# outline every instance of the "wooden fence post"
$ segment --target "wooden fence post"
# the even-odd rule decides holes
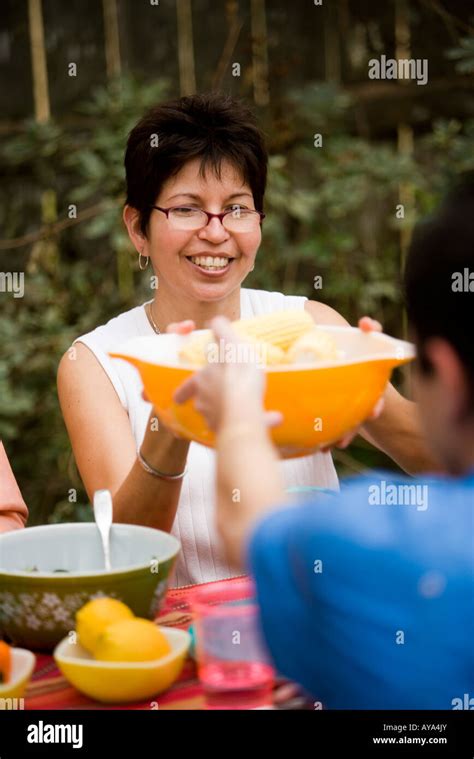
[[[120,42],[119,35],[117,0],[103,0],[104,29],[105,37],[105,47],[107,74],[108,79],[117,79],[121,73]]]
[[[180,86],[180,92],[182,96],[195,94],[196,88],[194,54],[191,0],[176,0],[178,35],[178,51]]]
[[[411,58],[411,41],[409,17],[409,11],[405,0],[397,0],[395,10],[395,33],[396,47],[395,56],[397,60]],[[399,155],[412,156],[414,149],[414,138],[412,126],[401,121],[397,126],[398,149]],[[406,257],[412,234],[412,224],[403,224],[400,233],[400,266],[404,269]],[[404,207],[404,211],[409,213],[413,210],[414,196],[413,187],[407,183],[399,183],[399,201]],[[407,84],[405,80],[401,82]]]
[[[50,119],[50,106],[42,6],[42,0],[28,0],[30,42],[34,98],[35,119],[38,124],[46,124]],[[54,277],[57,275],[59,260],[59,247],[57,237],[53,232],[46,237],[36,242],[32,247],[27,266],[29,271],[34,271],[39,264]],[[53,224],[57,221],[57,194],[54,188],[46,189],[42,188],[40,201],[41,205],[41,219],[42,225]]]
[[[252,39],[254,99],[257,106],[268,106],[270,99],[269,95],[268,72],[268,48],[266,19],[265,0],[251,0],[251,17]]]
[[[243,25],[243,21],[239,19],[239,7],[238,0],[227,0],[226,5],[226,15],[228,32],[226,41],[215,73],[212,82],[212,89],[220,89],[228,66],[238,40],[239,35]]]
[[[35,118],[38,123],[44,123],[50,120],[50,107],[46,58],[42,8],[42,4],[41,0],[28,0],[29,18],[29,27],[31,54],[32,71],[34,95]]]
[[[395,56],[397,60],[411,58],[411,40],[409,10],[406,0],[397,0],[395,8],[395,37],[396,45]],[[397,127],[398,147],[398,154],[411,157],[414,151],[414,135],[411,125],[400,121]],[[413,223],[411,219],[409,224],[402,224],[400,231],[400,266],[402,273],[405,268],[406,258],[413,231]],[[399,203],[404,207],[404,214],[412,215],[414,204],[414,189],[411,183],[401,182],[399,186]],[[404,395],[411,396],[411,384],[409,370],[405,367],[402,371]],[[408,333],[407,312],[403,307],[402,318],[402,338],[407,339]],[[408,82],[401,80],[406,84]]]

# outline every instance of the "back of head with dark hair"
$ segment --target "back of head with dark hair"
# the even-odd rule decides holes
[[[417,225],[409,252],[405,273],[405,294],[409,321],[415,333],[421,368],[427,373],[431,368],[423,349],[429,338],[440,337],[448,341],[455,350],[465,369],[474,395],[474,348],[473,344],[474,286],[474,172],[463,176],[435,215]]]
[[[196,158],[201,158],[200,172],[202,177],[209,167],[219,176],[222,162],[227,161],[233,165],[252,190],[256,209],[262,212],[267,173],[267,153],[263,136],[258,127],[252,111],[239,101],[225,94],[215,92],[184,97],[155,106],[138,122],[129,135],[125,157],[127,189],[127,203],[140,211],[141,232],[146,233],[151,209],[165,181],[176,174],[187,162]]]

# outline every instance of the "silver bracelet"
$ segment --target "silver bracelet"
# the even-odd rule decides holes
[[[160,471],[156,469],[149,465],[147,461],[144,459],[140,449],[139,449],[137,454],[139,462],[144,470],[148,473],[152,475],[168,481],[174,481],[182,479],[185,475],[187,471],[187,466],[181,473],[173,474],[167,474]]]

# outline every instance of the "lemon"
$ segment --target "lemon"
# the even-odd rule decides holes
[[[95,599],[88,602],[76,613],[76,629],[80,644],[91,653],[94,654],[96,649],[99,637],[107,626],[120,620],[130,619],[134,618],[134,614],[125,604],[118,600],[111,598],[104,597]]]
[[[94,653],[96,659],[107,661],[119,661],[126,662],[155,660],[165,656],[171,652],[171,647],[166,637],[152,621],[139,618],[118,621],[108,626],[101,634]]]

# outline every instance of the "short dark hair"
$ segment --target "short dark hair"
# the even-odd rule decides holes
[[[416,339],[420,369],[427,374],[432,368],[424,350],[425,342],[432,337],[443,337],[455,350],[466,371],[474,400],[474,348],[473,344],[474,280],[469,290],[469,273],[474,274],[474,171],[461,176],[435,215],[419,223],[415,230],[407,259],[405,274],[405,294],[408,317]],[[466,275],[468,287],[461,289],[456,285],[465,283]]]
[[[239,100],[218,91],[204,94],[183,97],[157,105],[144,115],[129,134],[125,156],[127,192],[126,203],[140,211],[140,224],[142,232],[146,234],[151,208],[165,181],[176,174],[189,160],[201,158],[200,173],[202,177],[210,166],[219,178],[222,161],[228,161],[235,167],[252,191],[256,209],[263,212],[263,201],[266,184],[268,156],[263,135],[251,110]]]

